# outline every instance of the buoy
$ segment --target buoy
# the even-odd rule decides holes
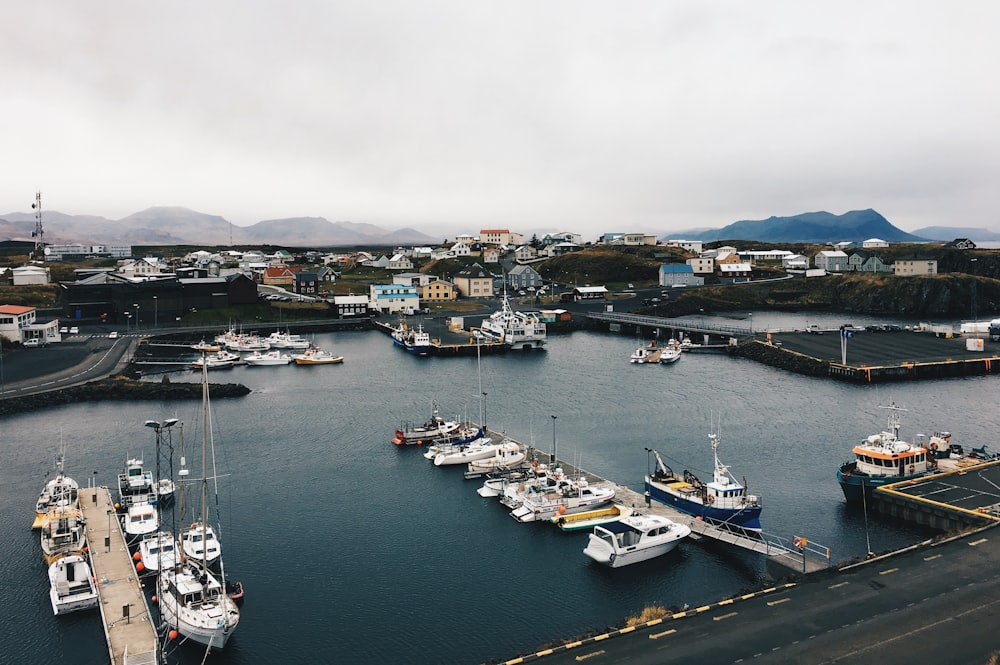
[[[151,598],[151,600],[154,604],[158,603],[158,597],[155,595],[154,594]]]
[[[174,640],[178,639],[178,631],[176,630],[170,630],[168,634],[169,639]]]
[[[418,447],[419,446],[423,444],[422,440],[418,440],[417,443]]]
[[[121,506],[119,503],[115,503],[114,506],[115,510],[120,510]]]
[[[136,569],[138,572],[142,572],[145,568],[144,564],[140,561],[135,565]]]
[[[137,551],[133,555],[133,557],[132,557],[134,561],[140,561],[141,557],[141,553]]]
[[[567,510],[565,506],[560,506],[558,511],[560,515],[561,515],[565,514]]]

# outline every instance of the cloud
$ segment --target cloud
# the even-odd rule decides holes
[[[475,230],[490,226],[573,229],[589,237],[612,230],[659,232],[816,210],[843,211],[872,207],[905,230],[935,223],[993,227],[999,151],[992,123],[1000,110],[989,67],[1000,59],[1000,46],[991,33],[1000,8],[983,1],[948,7],[934,3],[845,2],[806,6],[795,2],[525,2],[242,2],[84,5],[60,0],[0,9],[0,84],[6,92],[0,119],[7,131],[0,210],[25,211],[40,187],[46,208],[118,218],[152,205],[179,205],[223,216],[240,225],[278,217],[311,216],[425,230]]]

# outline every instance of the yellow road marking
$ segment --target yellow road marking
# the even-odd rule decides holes
[[[714,617],[713,618],[714,621],[724,620],[724,619],[732,617],[737,615],[739,613],[735,612],[731,612],[727,614]]]
[[[898,571],[898,568],[892,568],[882,571],[880,571],[879,574],[882,575],[890,574]]]
[[[636,628],[635,626],[630,626],[628,627],[622,628],[619,632],[620,634],[624,634],[632,632],[637,629]]]
[[[768,606],[772,606],[787,602],[791,599],[789,598],[782,598],[777,600],[767,602]]]
[[[829,589],[833,589],[841,587],[849,584],[850,583],[845,581],[845,582],[838,583],[828,587]]]
[[[553,653],[553,649],[547,649],[536,653],[535,655],[538,657],[547,656],[545,655],[550,655]]]
[[[702,612],[710,610],[712,606],[710,605],[704,605],[706,606],[702,606],[695,609],[696,612]]]
[[[726,605],[731,604],[735,601],[732,599],[728,599],[719,602],[718,605],[723,606],[721,605]]]
[[[924,558],[925,561],[929,561],[933,560],[937,558],[940,558],[944,555],[940,554],[935,554]]]
[[[605,652],[603,649],[598,651],[594,652],[584,655],[576,657],[575,661],[582,661],[595,656],[603,655]]]
[[[597,641],[601,641],[609,638],[611,636],[610,635],[606,633],[595,637],[594,640]]]
[[[581,641],[577,641],[575,642],[569,643],[565,645],[564,645],[566,649],[574,648],[582,645],[584,643]]]
[[[649,639],[657,639],[664,636],[672,634],[677,632],[676,629],[672,629],[658,633],[649,635]]]
[[[976,546],[985,542],[989,539],[983,538],[981,538],[981,539],[967,543],[971,546]]]

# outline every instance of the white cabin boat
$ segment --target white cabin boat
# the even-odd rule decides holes
[[[592,486],[583,478],[574,481],[562,476],[555,476],[542,483],[526,483],[523,490],[510,494],[504,493],[509,505],[517,503],[509,514],[520,522],[543,521],[556,516],[573,514],[590,510],[612,502],[615,496],[615,488],[605,486]]]
[[[294,354],[292,357],[297,365],[308,365],[337,364],[345,362],[343,356],[336,356],[330,352],[315,347],[311,347],[300,354]]]
[[[545,345],[547,333],[546,325],[537,314],[514,311],[511,307],[505,290],[503,297],[503,304],[501,308],[482,321],[481,329],[486,335],[503,343],[512,349],[540,349]]]
[[[266,339],[272,349],[307,349],[311,345],[309,341],[299,335],[288,332],[274,331]]]
[[[54,616],[98,607],[99,601],[97,586],[85,557],[81,555],[72,555],[62,557],[50,564],[48,570],[50,585],[50,598]]]
[[[691,529],[687,525],[679,524],[659,515],[634,515],[602,525],[595,526],[583,553],[595,561],[612,568],[617,568],[647,560],[666,554],[675,548],[680,540],[691,534]]]
[[[40,540],[43,556],[47,564],[51,564],[61,557],[82,554],[86,545],[85,523],[79,509],[75,507],[61,507],[51,509],[45,519],[45,524],[41,529]]]
[[[139,548],[140,559],[145,570],[153,572],[174,567],[178,561],[176,545],[172,532],[162,530],[146,536],[140,541]]]
[[[221,545],[212,527],[204,522],[195,522],[182,532],[181,541],[181,548],[184,556],[203,562],[207,565],[211,565],[221,557]]]
[[[501,468],[514,468],[524,463],[527,458],[527,451],[518,443],[510,439],[506,439],[499,444],[494,455],[486,458],[470,461],[468,465],[468,473],[486,473]]]
[[[660,364],[671,364],[676,362],[681,358],[683,351],[680,343],[675,339],[670,339],[665,347],[661,349],[659,360]]]
[[[483,436],[474,443],[452,450],[443,450],[436,454],[433,461],[436,466],[467,464],[474,461],[495,457],[502,444],[492,442],[491,437]]]
[[[240,354],[224,349],[210,354],[206,353],[192,362],[193,369],[201,369],[203,365],[210,369],[220,369],[233,367],[235,363],[240,360]]]
[[[264,366],[287,365],[295,361],[291,355],[282,353],[278,350],[264,352],[256,351],[242,359],[249,366]]]
[[[45,484],[36,503],[36,510],[35,519],[32,525],[33,529],[41,528],[45,523],[49,510],[59,507],[73,508],[78,507],[78,493],[79,487],[77,482],[63,473],[63,457],[60,453],[56,458],[55,467],[56,475]]]
[[[224,649],[229,639],[234,633],[239,621],[240,613],[235,601],[229,597],[219,580],[211,571],[189,560],[184,565],[162,570],[158,577],[159,606],[165,623],[176,630],[186,638],[215,650]]]

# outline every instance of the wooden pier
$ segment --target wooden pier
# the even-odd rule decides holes
[[[86,534],[93,571],[99,591],[101,614],[112,665],[156,665],[159,645],[156,630],[107,487],[83,488],[79,492],[80,505],[86,524]]]
[[[709,538],[717,542],[762,554],[768,558],[768,566],[784,573],[807,574],[831,567],[831,555],[829,549],[809,542],[807,538],[796,535],[786,538],[770,534],[719,528],[699,518],[652,500],[626,486],[615,483],[557,458],[553,460],[552,455],[535,451],[539,461],[553,467],[561,467],[567,476],[573,478],[584,477],[588,483],[615,486],[615,503],[645,513],[663,516],[674,522],[691,527],[693,539]],[[498,433],[490,432],[491,437],[503,436]]]

